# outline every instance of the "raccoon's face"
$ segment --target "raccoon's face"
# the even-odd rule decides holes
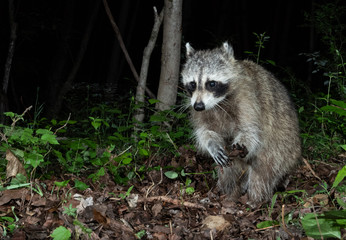
[[[226,42],[221,48],[212,50],[200,51],[196,51],[188,44],[186,45],[187,53],[187,60],[182,71],[182,80],[185,87],[191,97],[191,104],[196,111],[200,111],[212,109],[225,99],[227,95],[230,81],[232,73],[230,71],[230,61],[233,57],[233,49]]]

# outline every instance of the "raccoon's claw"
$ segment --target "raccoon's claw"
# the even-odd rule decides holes
[[[214,161],[219,165],[223,167],[226,167],[228,164],[229,160],[228,156],[227,156],[222,148],[219,148],[216,154],[216,155],[213,156]]]
[[[242,146],[241,146],[237,143],[232,145],[232,150],[229,154],[230,157],[236,157],[238,156],[242,158],[245,158],[248,153],[247,147],[242,144]]]

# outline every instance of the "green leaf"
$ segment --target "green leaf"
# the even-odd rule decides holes
[[[69,230],[62,226],[61,226],[57,228],[56,228],[51,235],[51,237],[55,240],[66,240],[70,239],[71,235],[71,232]]]
[[[133,159],[128,157],[123,159],[122,158],[122,163],[126,165],[130,164],[132,160]]]
[[[266,60],[268,63],[274,66],[276,66],[276,65],[275,61],[271,60]]]
[[[47,129],[37,129],[36,132],[36,134],[42,135],[47,134],[53,134],[53,132]]]
[[[167,117],[164,116],[159,114],[155,114],[151,116],[149,121],[152,122],[160,122],[167,121]]]
[[[148,137],[148,133],[144,132],[142,132],[141,131],[140,136],[142,139],[146,139]]]
[[[56,145],[60,143],[56,140],[56,136],[52,134],[43,134],[41,137],[42,140],[50,143],[51,144],[56,144]]]
[[[156,99],[150,99],[148,100],[150,104],[155,104],[161,101],[158,100]]]
[[[76,189],[81,190],[79,191],[83,191],[87,189],[88,187],[89,189],[89,186],[83,182],[78,180],[74,180],[75,185],[74,185]]]
[[[321,237],[326,238],[341,238],[340,226],[335,225],[336,221],[333,219],[326,218],[324,214],[317,215],[314,213],[309,213],[305,215],[301,221],[304,229],[307,236],[317,239],[321,239]]]
[[[68,183],[70,180],[66,180],[61,182],[55,181],[54,180],[54,184],[59,187],[66,187]]]
[[[11,185],[14,185],[23,184],[27,183],[27,179],[26,176],[25,176],[22,174],[18,173],[15,178],[14,177],[11,181]]]
[[[136,239],[140,239],[146,235],[146,230],[142,230],[138,232],[134,235],[138,238]]]
[[[76,217],[77,213],[77,208],[73,208],[71,203],[68,207],[64,206],[62,207],[66,210],[62,211],[64,212],[62,213],[72,217]]]
[[[185,177],[186,175],[185,171],[184,170],[183,168],[180,173],[181,175],[181,176]]]
[[[339,106],[341,108],[346,109],[346,102],[340,100],[330,99],[330,102],[335,105]]]
[[[302,113],[304,110],[304,106],[301,106],[298,111],[300,113]]]
[[[163,174],[167,175],[165,176],[171,179],[174,179],[178,177],[178,173],[177,173],[173,171],[168,171]]]
[[[191,195],[192,194],[196,191],[195,190],[193,187],[187,187],[185,190],[187,194]]]
[[[186,178],[185,186],[189,186],[192,182],[192,180],[190,178]]]
[[[29,153],[25,153],[25,158],[26,164],[30,164],[31,166],[35,168],[38,167],[41,162],[44,162],[44,158],[43,155],[36,152],[31,152]]]
[[[6,221],[12,223],[15,221],[14,218],[5,216],[1,217],[0,218],[1,223],[2,221]]]
[[[141,148],[139,151],[139,154],[143,156],[149,156],[149,152],[145,149]]]
[[[4,115],[9,117],[12,118],[16,115],[12,112],[5,112]]]
[[[261,222],[256,225],[257,228],[260,229],[266,228],[272,226],[279,225],[279,222],[275,220],[269,220]]]
[[[271,206],[269,212],[269,216],[271,216],[273,209],[277,199],[279,193],[275,193],[272,198],[271,202]]]
[[[336,113],[340,116],[346,116],[346,110],[342,109],[339,107],[334,106],[330,105],[327,105],[320,108],[320,110],[327,112],[332,112]]]
[[[345,178],[346,174],[346,165],[344,166],[343,167],[343,168],[339,170],[337,175],[332,186],[332,188],[334,188],[338,186],[341,181]]]

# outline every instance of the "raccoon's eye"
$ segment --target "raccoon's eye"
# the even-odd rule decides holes
[[[190,82],[186,84],[185,87],[187,91],[188,91],[191,96],[192,94],[196,89],[196,83],[194,82]]]
[[[190,82],[188,85],[188,90],[192,92],[193,91],[196,89],[196,83],[194,82]]]
[[[207,82],[208,86],[212,88],[216,86],[217,82],[216,84],[216,81],[209,81]]]

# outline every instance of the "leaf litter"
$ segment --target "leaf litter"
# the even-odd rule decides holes
[[[171,159],[167,158],[157,159],[155,164],[159,166],[184,166],[184,173],[205,173],[203,174],[189,174],[173,179],[169,179],[160,171],[148,171],[142,181],[137,178],[129,182],[128,186],[121,186],[112,181],[112,177],[108,172],[97,181],[93,182],[86,178],[68,175],[45,180],[34,180],[40,187],[41,191],[34,191],[29,187],[0,191],[0,217],[12,219],[17,228],[11,233],[4,224],[0,229],[1,239],[60,239],[69,238],[68,231],[73,239],[218,239],[294,239],[313,239],[306,236],[299,220],[307,213],[319,213],[335,208],[335,204],[331,199],[332,192],[324,191],[323,183],[331,187],[338,172],[344,164],[344,159],[334,159],[331,163],[316,162],[312,165],[304,161],[290,177],[290,182],[284,191],[275,195],[272,202],[253,209],[246,205],[247,195],[242,196],[237,203],[228,201],[226,196],[222,195],[218,190],[211,160],[202,157],[190,152],[183,152],[180,157]],[[72,186],[74,179],[92,186],[81,192]],[[191,195],[186,193],[185,177],[192,179],[189,187],[194,187],[194,191]],[[66,185],[58,188],[54,183],[58,181],[65,181]],[[130,194],[126,195],[129,186],[134,186]],[[17,168],[21,169],[16,160],[12,158]],[[345,229],[340,233],[345,237]]]

